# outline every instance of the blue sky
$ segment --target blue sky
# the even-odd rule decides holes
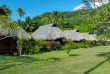
[[[40,15],[45,12],[50,11],[48,12],[57,11],[73,11],[75,7],[76,7],[81,4],[82,0],[0,0],[0,6],[2,6],[4,4],[8,6],[13,12],[11,18],[15,21],[19,19],[19,16],[18,18],[16,10],[19,8],[23,8],[26,14],[25,15],[22,19],[23,20],[25,20],[26,17],[29,16],[32,18],[37,15]]]

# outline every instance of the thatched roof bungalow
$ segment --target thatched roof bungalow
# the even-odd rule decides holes
[[[40,26],[36,31],[31,34],[31,36],[35,39],[40,39],[51,40],[64,39],[65,38],[62,31],[58,28],[56,24],[50,24],[48,25]]]
[[[21,28],[17,29],[16,28],[12,29],[7,27],[8,28],[3,28],[3,25],[6,25],[6,23],[1,23],[0,21],[0,54],[12,53],[11,54],[14,52],[17,52],[16,48],[17,50],[16,46],[17,48],[17,46],[16,42],[18,38],[23,38],[24,40],[28,40],[32,39],[31,35],[29,35],[26,31]],[[11,22],[13,21],[8,21]]]
[[[85,40],[85,36],[84,38],[83,35],[80,33],[76,31],[78,30],[67,30],[69,31],[64,31],[63,33],[67,40],[68,40],[78,41]]]
[[[6,24],[4,23],[0,23],[0,36],[9,36],[16,39],[21,38],[25,39],[23,40],[28,40],[32,39],[31,35],[26,32],[26,31],[21,28],[18,29],[14,28],[16,29],[6,28],[2,28],[2,25]]]

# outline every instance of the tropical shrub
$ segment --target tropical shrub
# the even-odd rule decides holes
[[[96,44],[97,46],[101,46],[101,43],[97,41]]]
[[[56,42],[52,40],[52,41],[49,42],[49,44],[52,50],[59,49],[61,46],[60,42],[56,41],[58,42]]]
[[[17,53],[13,53],[13,56],[17,56],[19,54]]]
[[[34,52],[35,54],[39,52],[41,47],[36,45],[33,50],[33,54]]]
[[[71,46],[72,44],[72,49],[74,49],[78,48],[78,43],[72,42]]]
[[[109,42],[105,42],[105,46],[109,44]]]
[[[66,46],[62,46],[62,50],[63,48],[66,52],[69,57],[70,50],[71,52],[72,46],[69,44],[64,45]]]
[[[47,51],[51,51],[52,49],[51,50],[51,45],[49,45],[49,41],[46,41],[42,42],[42,49]]]
[[[92,41],[88,41],[87,43],[89,47],[92,47],[93,46],[93,42]]]
[[[32,40],[26,41],[25,39],[23,46],[24,44],[24,50],[25,48],[24,53],[35,54],[39,52],[41,47],[40,46],[36,44],[36,40]]]
[[[19,56],[21,56],[23,45],[23,39],[21,37],[19,40],[18,38],[17,44],[17,48],[19,52]]]
[[[78,47],[81,48],[87,48],[88,47],[84,42],[80,42],[79,44],[78,42]]]

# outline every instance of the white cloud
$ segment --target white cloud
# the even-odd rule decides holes
[[[92,2],[91,5],[92,8],[96,8],[103,5],[104,4],[110,3],[109,2],[109,0],[102,0],[102,2]]]
[[[102,0],[102,2],[99,2],[95,1],[97,2],[92,2],[91,5],[92,8],[96,8],[103,5],[104,4],[110,3],[109,2],[110,0]],[[79,9],[81,9],[87,6],[83,5],[85,4],[81,4],[77,6],[73,9],[75,11]]]
[[[87,7],[83,4],[81,4],[77,6],[74,8],[74,12],[75,11],[79,9],[81,9]]]

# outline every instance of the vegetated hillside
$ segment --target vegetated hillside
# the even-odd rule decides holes
[[[60,11],[46,12],[40,15],[41,16],[36,16],[31,20],[36,21],[39,23],[39,26],[48,24],[53,23],[57,23],[59,28],[63,30],[66,30],[77,29],[81,32],[90,32],[92,35],[95,31],[96,34],[101,35],[106,35],[104,34],[108,35],[109,31],[109,23],[99,23],[100,21],[105,22],[109,21],[110,18],[108,13],[105,12],[107,11],[109,12],[110,11],[109,6],[110,8],[110,3],[106,5],[104,5],[95,9],[82,10],[72,11],[66,11],[62,12]]]

